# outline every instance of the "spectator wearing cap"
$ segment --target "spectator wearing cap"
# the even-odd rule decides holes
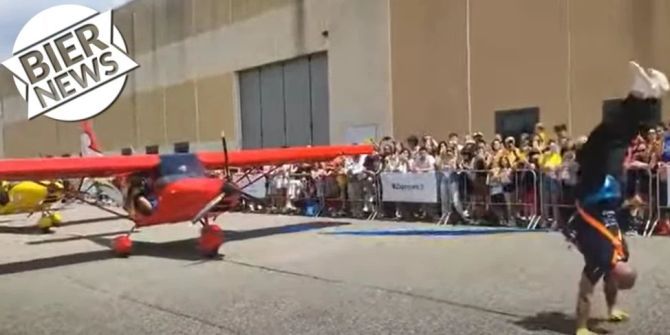
[[[508,159],[512,166],[517,165],[517,162],[524,159],[523,153],[517,148],[515,138],[509,135],[505,140],[503,153]]]

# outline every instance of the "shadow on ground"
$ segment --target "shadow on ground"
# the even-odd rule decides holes
[[[10,226],[2,225],[0,228],[0,234],[30,235],[46,235],[54,232],[50,231],[46,233],[39,228],[38,226],[34,225],[14,226]],[[95,223],[118,220],[118,217],[105,217],[101,218],[95,218],[63,222],[54,228],[68,226],[86,224]],[[15,220],[3,220],[5,221],[0,221],[0,223],[4,223],[15,222]]]
[[[88,240],[106,248],[102,250],[78,253],[10,263],[0,264],[0,275],[4,275],[71,265],[117,258],[115,254],[110,250],[111,241],[108,237],[122,235],[127,231],[116,231],[90,235],[76,236],[28,242],[33,245],[38,244],[60,243],[78,240]],[[131,257],[136,256],[144,256],[191,261],[203,260],[197,250],[197,237],[161,243],[133,241],[133,249]],[[240,231],[223,230],[226,243],[276,235],[297,233],[337,226],[349,225],[349,222],[310,222],[304,223],[257,229]]]
[[[575,333],[575,320],[574,316],[569,316],[561,312],[541,312],[533,316],[529,316],[512,323],[528,331],[551,331],[560,334],[571,335]],[[602,319],[589,319],[589,330],[598,334],[608,334],[611,332],[601,326],[606,321]]]

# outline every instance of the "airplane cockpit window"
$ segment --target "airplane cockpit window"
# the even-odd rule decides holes
[[[170,155],[161,156],[161,159],[159,169],[159,177],[169,177],[173,176],[188,177],[201,177],[205,175],[205,170],[198,158],[192,154],[174,154]]]

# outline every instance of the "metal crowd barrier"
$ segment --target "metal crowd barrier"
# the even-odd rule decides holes
[[[270,173],[266,178],[262,173],[250,174],[236,173],[232,179],[239,180],[238,184],[253,196],[269,201],[269,208],[255,208],[253,204],[242,204],[244,211],[262,211],[270,213],[296,214],[317,217],[327,214],[331,216],[351,216],[362,219],[373,220],[377,215],[378,202],[376,178],[375,174],[351,175],[307,173],[290,173],[281,170]]]
[[[574,187],[565,180],[531,169],[514,169],[502,184],[491,177],[491,170],[455,169],[421,173],[382,172],[378,174],[367,172],[356,174],[345,174],[315,172],[303,173],[292,173],[280,169],[265,177],[261,172],[247,173],[237,172],[234,177],[242,186],[252,183],[246,190],[254,196],[268,200],[271,206],[263,209],[254,208],[252,204],[245,204],[245,210],[263,211],[273,213],[290,213],[311,216],[343,216],[369,220],[382,219],[416,219],[443,224],[449,223],[455,217],[472,224],[483,222],[536,229],[540,226],[544,228],[560,228],[575,216]],[[644,201],[630,210],[643,221],[633,220],[637,230],[644,236],[652,235],[661,219],[670,219],[670,203],[667,179],[670,166],[659,168],[660,175],[648,170],[637,169],[630,180],[627,189],[628,195],[636,194]]]
[[[435,212],[439,213],[436,220],[438,224],[447,224],[455,216],[469,222],[481,221],[494,222],[500,221],[495,216],[502,216],[507,225],[525,226],[529,229],[535,226],[540,219],[538,208],[539,203],[537,187],[537,173],[532,170],[515,170],[510,172],[510,178],[502,185],[493,184],[489,177],[490,170],[470,170],[453,169],[422,173],[406,173],[386,172],[380,173],[379,180],[381,193],[379,202],[384,207],[391,205],[401,208],[408,207],[422,212],[429,217]]]

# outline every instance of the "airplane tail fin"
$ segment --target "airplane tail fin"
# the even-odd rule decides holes
[[[90,156],[102,156],[102,151],[94,131],[90,120],[81,122],[82,129],[82,133],[80,137],[80,141],[81,145],[80,152],[81,156],[85,157]]]

